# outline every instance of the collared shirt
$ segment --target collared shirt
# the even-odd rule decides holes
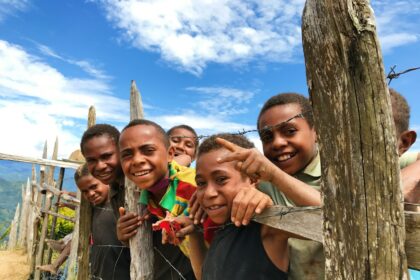
[[[320,191],[321,176],[321,165],[319,153],[312,159],[312,160],[304,169],[293,175],[297,179],[311,186]],[[294,202],[287,198],[285,195],[269,182],[260,182],[258,189],[265,193],[271,197],[275,205],[296,206]]]
[[[402,169],[413,163],[418,160],[419,154],[418,152],[404,152],[399,158],[399,164],[401,169]]]
[[[164,219],[166,215],[165,211],[169,211],[174,217],[181,215],[188,215],[189,213],[188,203],[191,197],[196,190],[195,179],[195,169],[179,165],[174,160],[168,165],[169,173],[169,184],[166,191],[158,205],[153,200],[149,198],[150,192],[144,189],[140,194],[139,203],[146,205],[151,213],[160,219]]]

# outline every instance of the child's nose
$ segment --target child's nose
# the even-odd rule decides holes
[[[277,133],[275,135],[274,133],[274,138],[272,144],[275,149],[278,149],[287,146],[288,142],[283,136]]]
[[[141,164],[145,162],[145,160],[144,156],[139,153],[135,153],[133,156],[133,164],[136,165]]]
[[[209,198],[217,196],[218,193],[216,188],[212,185],[214,184],[208,184],[206,188],[205,187],[204,198]]]
[[[98,161],[96,167],[96,169],[105,169],[107,165],[105,161],[99,160]]]

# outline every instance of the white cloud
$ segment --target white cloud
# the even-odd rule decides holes
[[[386,53],[397,47],[408,44],[413,43],[418,41],[420,37],[419,29],[420,19],[420,2],[416,0],[404,0],[400,1],[386,0],[380,1],[372,1],[372,5],[375,12],[376,19],[379,37],[383,53]]]
[[[249,110],[244,105],[249,103],[254,95],[254,93],[248,91],[244,91],[237,89],[232,88],[214,87],[190,87],[186,89],[203,95],[203,100],[199,101],[198,104],[204,111],[213,114],[217,114],[221,116],[227,116],[231,115],[244,114]]]
[[[7,16],[11,16],[15,15],[16,12],[21,12],[26,10],[29,6],[29,1],[27,0],[1,0],[0,3],[0,22],[4,20]]]
[[[181,70],[186,71],[199,75],[209,63],[236,64],[242,64],[249,61],[276,62],[288,62],[301,56],[301,39],[300,20],[305,0],[266,0],[262,1],[254,0],[179,0],[175,1],[171,0],[97,0],[105,9],[107,18],[123,33],[123,37],[136,47],[140,49],[160,53],[163,60],[168,62]],[[398,1],[385,0],[381,1],[371,1],[375,10],[382,49],[386,52],[396,47],[418,41],[420,37],[418,32],[420,9],[420,2],[416,0],[404,0]]]
[[[60,146],[59,151],[61,156],[68,156],[70,152],[78,147],[80,134],[85,130],[88,108],[92,105],[96,106],[97,120],[104,122],[125,122],[128,118],[128,101],[120,99],[112,95],[110,87],[105,80],[75,78],[66,76],[37,57],[26,52],[22,47],[0,40],[0,74],[0,106],[1,130],[7,133],[7,137],[0,137],[0,148],[1,152],[30,156],[38,156],[46,138],[51,146],[56,136],[60,136]]]
[[[37,46],[41,53],[47,56],[55,58],[70,64],[75,65],[79,67],[84,71],[93,77],[97,79],[109,79],[111,78],[107,75],[101,70],[97,68],[88,61],[84,60],[76,60],[68,58],[66,58],[58,54],[53,50],[50,47],[34,42]]]
[[[283,1],[279,0],[267,0],[263,1],[253,0],[244,1],[240,0],[190,0],[146,0],[142,1],[130,0],[125,1],[111,0],[100,1],[106,10],[107,18],[123,31],[125,38],[138,48],[161,53],[162,58],[185,70],[199,75],[207,64],[212,62],[221,63],[240,63],[255,59],[262,58],[268,61],[289,61],[300,45],[300,18],[304,0]]]

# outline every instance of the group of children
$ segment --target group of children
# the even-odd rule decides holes
[[[294,93],[283,93],[272,97],[264,104],[258,117],[257,126],[263,146],[262,155],[244,135],[219,134],[206,138],[198,147],[198,138],[195,130],[186,125],[177,126],[166,132],[157,124],[148,120],[133,120],[120,132],[110,125],[98,124],[88,129],[81,139],[81,150],[87,162],[75,174],[77,185],[86,199],[93,204],[92,228],[91,275],[103,279],[129,279],[130,252],[126,242],[137,233],[138,226],[148,219],[152,220],[155,229],[164,229],[153,231],[154,261],[154,279],[305,279],[305,274],[309,271],[319,279],[323,279],[324,262],[322,244],[312,241],[304,240],[299,236],[251,221],[252,216],[261,212],[270,205],[305,206],[318,206],[322,203],[320,191],[321,169],[317,140],[310,102],[304,96]],[[409,107],[402,109],[402,102],[395,102],[395,98],[403,98],[397,92],[390,90],[398,141],[398,150],[405,167],[402,172],[404,186],[403,193],[407,201],[418,203],[418,161],[420,155],[416,153],[404,153],[416,140],[415,132],[408,130]],[[149,214],[141,217],[124,209],[124,177],[131,179],[141,191],[139,203],[147,205]],[[196,169],[188,167],[196,159]],[[204,221],[204,226],[196,226],[199,220]],[[170,228],[163,226],[166,221]]]

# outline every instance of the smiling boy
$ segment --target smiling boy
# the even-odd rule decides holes
[[[209,137],[201,144],[198,152],[196,181],[197,185],[197,199],[211,220],[220,225],[215,237],[208,251],[203,244],[202,236],[193,225],[191,220],[181,217],[174,219],[183,226],[178,233],[179,237],[190,233],[191,253],[191,260],[196,268],[198,279],[207,279],[211,280],[228,279],[287,279],[288,262],[287,241],[292,234],[251,221],[247,226],[237,227],[230,221],[233,209],[234,200],[241,191],[247,190],[256,195],[260,192],[256,188],[259,178],[276,182],[281,173],[275,171],[278,169],[253,147],[252,143],[243,136],[227,134],[220,134]],[[264,209],[271,204],[262,198],[260,208]],[[308,198],[302,198],[303,202]]]
[[[143,119],[131,121],[122,131],[119,141],[119,150],[122,169],[127,178],[134,182],[138,188],[142,190],[139,203],[147,205],[149,211],[152,215],[154,221],[165,218],[167,210],[174,217],[188,213],[187,207],[189,199],[196,189],[194,180],[195,170],[190,168],[178,165],[176,162],[172,161],[172,157],[169,153],[170,146],[168,136],[162,128],[157,124],[148,120]],[[188,254],[184,241],[180,246],[164,245],[160,245],[158,249],[177,269],[187,279],[194,279],[194,276],[189,259],[183,253]],[[161,232],[156,230],[153,234],[153,242],[156,247],[161,243]],[[155,270],[155,279],[167,279],[158,274],[162,271],[158,266]],[[131,233],[124,236],[129,237]],[[154,254],[158,256],[161,254]]]

